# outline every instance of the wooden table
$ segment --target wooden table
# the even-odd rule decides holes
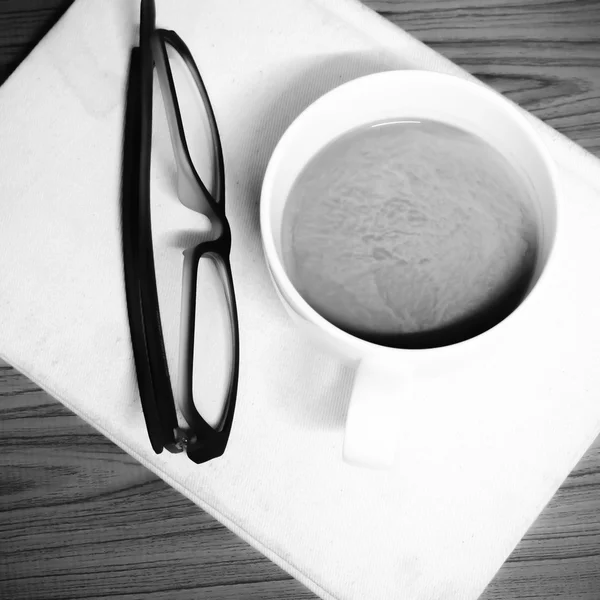
[[[313,594],[208,516],[10,367],[0,364],[0,499],[0,597],[8,600],[68,598],[118,598],[159,600],[254,598],[264,600],[314,598]],[[398,0],[367,1],[370,6],[512,98],[600,157],[600,2],[596,0]],[[600,437],[569,477],[484,593],[483,599],[600,600]],[[72,0],[0,0],[0,82],[5,79]]]

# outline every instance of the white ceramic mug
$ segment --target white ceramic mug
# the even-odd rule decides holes
[[[452,76],[426,71],[393,71],[366,76],[342,85],[320,98],[299,115],[282,137],[272,155],[263,182],[260,211],[262,239],[267,263],[275,287],[289,314],[314,339],[323,343],[342,358],[357,361],[357,371],[346,423],[343,456],[347,462],[368,466],[388,466],[393,460],[396,441],[395,430],[404,405],[411,401],[410,386],[416,371],[438,365],[447,366],[472,359],[478,353],[491,351],[510,331],[512,319],[540,290],[540,277],[548,265],[555,237],[557,217],[553,164],[546,149],[525,116],[501,95],[483,85]],[[521,169],[536,200],[540,227],[539,258],[526,298],[511,315],[483,334],[459,343],[437,348],[413,350],[384,347],[365,341],[339,329],[314,310],[297,291],[285,270],[281,244],[282,215],[292,185],[306,164],[320,149],[345,132],[368,123],[401,119],[432,119],[453,125],[473,133],[487,141]]]

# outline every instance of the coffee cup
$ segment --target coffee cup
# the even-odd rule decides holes
[[[397,423],[402,417],[402,408],[411,402],[411,387],[421,371],[466,362],[505,343],[518,325],[518,317],[543,291],[544,276],[550,264],[557,226],[557,211],[554,167],[548,152],[532,125],[521,111],[504,97],[482,84],[449,75],[423,71],[392,71],[365,76],[340,86],[318,99],[296,118],[279,141],[268,164],[261,192],[260,219],[263,248],[272,282],[287,312],[314,342],[322,345],[345,361],[353,361],[356,365],[355,379],[347,415],[343,449],[343,459],[352,464],[374,467],[390,465],[394,461]],[[507,317],[483,333],[453,344],[416,349],[394,348],[365,340],[337,327],[312,308],[295,286],[285,266],[282,244],[282,227],[285,206],[294,182],[311,159],[330,142],[353,129],[371,123],[398,120],[403,118],[432,120],[448,124],[479,136],[519,166],[531,189],[539,220],[539,246],[533,273],[519,306]]]

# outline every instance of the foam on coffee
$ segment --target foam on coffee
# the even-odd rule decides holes
[[[453,126],[433,121],[405,121],[373,124],[353,130],[330,143],[309,162],[294,183],[284,213],[282,243],[285,266],[293,282],[308,303],[331,323],[359,337],[392,346],[421,347],[451,343],[476,335],[504,318],[517,306],[529,285],[536,263],[538,243],[537,213],[527,182],[507,158],[481,138]]]

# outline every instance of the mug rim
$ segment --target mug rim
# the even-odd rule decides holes
[[[399,353],[409,357],[439,355],[478,345],[490,338],[490,334],[506,324],[536,293],[547,273],[554,251],[559,221],[555,164],[549,151],[520,107],[503,95],[480,81],[440,72],[423,70],[408,69],[378,72],[353,79],[334,88],[319,97],[294,118],[277,143],[269,159],[261,187],[260,202],[260,219],[261,239],[268,269],[274,284],[282,298],[300,317],[309,321],[328,336],[360,353],[361,356],[377,354],[397,357]],[[552,191],[552,202],[554,214],[554,230],[543,269],[533,287],[514,310],[503,319],[488,329],[470,338],[446,345],[421,348],[406,348],[381,345],[356,336],[338,327],[325,318],[305,300],[291,280],[277,252],[271,216],[272,212],[273,195],[270,191],[285,152],[294,142],[293,138],[296,130],[301,128],[307,117],[316,110],[324,99],[343,94],[350,88],[368,85],[373,79],[402,79],[404,84],[417,85],[427,80],[447,81],[449,85],[460,85],[506,112],[528,138],[541,160]]]

